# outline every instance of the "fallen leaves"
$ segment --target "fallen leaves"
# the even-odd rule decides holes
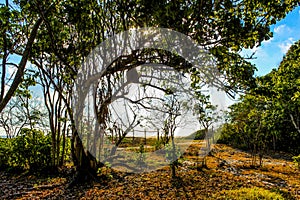
[[[66,176],[60,175],[53,177],[46,177],[44,178],[32,175],[12,175],[4,172],[0,172],[0,199],[121,199],[216,199],[229,194],[231,190],[237,191],[241,188],[250,188],[255,187],[283,194],[288,199],[300,199],[299,185],[300,187],[300,172],[292,167],[293,165],[290,161],[278,159],[268,158],[266,165],[262,168],[252,169],[246,163],[251,159],[248,153],[233,149],[224,145],[216,145],[216,149],[212,155],[207,158],[208,169],[197,170],[193,165],[195,161],[192,153],[189,153],[185,159],[187,164],[178,168],[177,172],[178,178],[173,181],[170,177],[170,172],[168,166],[162,169],[151,173],[133,174],[126,174],[109,170],[105,173],[112,173],[112,178],[98,183],[78,185],[71,189],[67,189],[67,185],[71,178],[71,174]],[[226,163],[221,167],[217,167],[221,160],[226,160]],[[193,147],[193,152],[197,147]]]

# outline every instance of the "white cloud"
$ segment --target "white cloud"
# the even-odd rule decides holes
[[[289,38],[283,42],[278,45],[280,49],[283,54],[286,54],[289,49],[295,41],[291,36],[290,38]]]
[[[274,28],[274,33],[277,34],[284,34],[291,33],[292,29],[285,24],[281,24],[283,25],[280,25]]]
[[[274,38],[273,37],[268,40],[265,40],[261,43],[266,44],[271,44],[269,43],[273,42]]]
[[[285,54],[291,46],[293,44],[289,43],[281,43],[280,45],[279,43],[279,47],[281,51],[281,52]]]
[[[283,31],[286,27],[286,25],[284,24],[282,25],[281,25],[277,27],[274,28],[274,33],[278,34],[279,33],[283,32]]]

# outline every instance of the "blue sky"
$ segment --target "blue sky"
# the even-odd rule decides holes
[[[274,68],[278,67],[283,57],[289,48],[292,44],[300,39],[300,7],[298,7],[288,14],[285,18],[280,21],[278,21],[275,25],[271,26],[271,31],[273,31],[273,38],[267,41],[264,41],[260,47],[252,49],[244,50],[242,51],[242,55],[251,55],[252,52],[256,52],[255,56],[253,56],[258,58],[251,61],[259,69],[256,73],[257,77],[258,76],[264,75],[268,73]]]

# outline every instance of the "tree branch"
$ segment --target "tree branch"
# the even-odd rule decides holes
[[[42,18],[39,18],[36,22],[33,27],[24,52],[21,60],[19,64],[18,69],[13,82],[10,87],[4,98],[1,100],[0,105],[0,114],[14,94],[19,85],[22,81],[26,64],[31,52],[32,46],[37,35],[38,30],[43,20]]]
[[[300,135],[300,127],[298,126],[297,125],[292,114],[289,114],[292,122],[295,128]]]

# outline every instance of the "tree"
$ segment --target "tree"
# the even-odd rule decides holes
[[[293,125],[296,131],[300,134],[300,109],[299,111],[300,93],[299,91],[300,87],[299,79],[300,73],[299,61],[300,49],[300,41],[296,42],[289,50],[280,65],[277,72],[273,78],[275,94],[279,103],[284,107],[282,107],[287,113],[290,119],[290,121]]]
[[[175,131],[178,127],[179,126],[178,117],[184,117],[182,116],[181,116],[183,112],[183,106],[187,104],[186,103],[179,100],[176,96],[170,95],[172,96],[166,97],[168,98],[165,104],[163,105],[167,108],[166,111],[166,117],[164,121],[164,125],[163,129],[166,139],[165,143],[170,146],[167,150],[167,159],[170,160],[171,175],[173,179],[176,178],[176,169],[178,166],[178,153],[180,154],[179,150],[177,149],[178,147],[175,143]],[[168,144],[168,140],[171,139],[171,145]]]
[[[262,77],[257,77],[257,87],[242,96],[241,101],[231,107],[230,116],[231,121],[224,128],[223,135],[223,139],[240,147],[252,150],[253,156],[253,161],[255,161],[255,155],[258,154],[260,158],[260,166],[262,163],[262,158],[264,153],[270,149],[288,151],[299,155],[299,148],[297,144],[300,136],[299,131],[299,82],[298,80],[300,75],[299,70],[299,41],[292,46],[283,59],[278,69],[275,69],[270,73]]]
[[[165,1],[156,2],[148,1],[130,1],[126,2],[116,1],[100,1],[91,0],[84,2],[77,0],[72,2],[66,1],[54,1],[50,4],[40,1],[29,2],[25,1],[16,1],[16,5],[20,7],[20,11],[29,19],[22,27],[33,27],[25,49],[23,53],[19,53],[22,57],[17,73],[11,86],[0,104],[0,112],[4,107],[22,80],[23,73],[28,57],[32,62],[42,60],[41,66],[52,60],[60,63],[69,81],[68,87],[72,88],[72,84],[81,62],[95,46],[114,34],[127,30],[133,27],[167,27],[181,32],[189,36],[208,49],[217,59],[218,69],[224,76],[226,83],[226,90],[230,92],[254,85],[253,73],[254,67],[237,53],[243,47],[253,47],[259,45],[262,41],[271,37],[269,26],[284,17],[286,13],[294,8],[298,2],[293,0],[288,3],[281,1],[273,1],[266,4],[261,2],[248,0],[242,1]],[[88,154],[84,149],[74,125],[73,114],[68,99],[58,86],[54,86],[58,92],[65,104],[72,127],[72,144],[73,160],[79,171],[95,171],[91,165],[92,161]],[[133,65],[125,65],[133,62],[129,59],[138,57],[128,56],[127,62],[120,62],[112,73],[129,69]],[[201,78],[197,77],[193,82],[202,82]],[[5,48],[6,43],[1,42],[1,48]],[[161,56],[166,54],[166,52],[159,52]],[[6,42],[5,37],[1,40]],[[3,29],[8,30],[8,27]]]
[[[61,166],[64,164],[64,160],[66,147],[66,139],[68,135],[68,129],[70,124],[67,109],[67,105],[70,104],[71,95],[68,91],[69,84],[67,76],[64,71],[65,70],[60,67],[59,63],[51,63],[42,65],[38,62],[34,62],[38,67],[39,73],[41,76],[39,77],[41,85],[43,89],[43,94],[44,104],[46,108],[48,113],[49,127],[51,131],[52,153],[52,166]],[[67,101],[65,103],[63,97],[58,93],[64,91],[65,93],[64,97]]]
[[[38,120],[40,120],[40,115],[41,113],[35,108],[31,106],[33,105],[32,100],[31,100],[29,105],[29,100],[30,99],[18,96],[17,97],[13,97],[4,110],[0,114],[0,122],[1,126],[5,131],[7,138],[12,138],[18,136],[22,128],[27,126],[28,127],[35,127],[35,123],[39,123]]]
[[[212,125],[217,124],[221,117],[219,113],[220,111],[217,110],[217,105],[213,105],[213,104],[210,99],[210,95],[206,95],[199,91],[199,90],[195,92],[196,103],[193,108],[193,111],[196,116],[198,121],[200,125],[200,129],[204,129],[205,138],[204,139],[206,143],[204,148],[203,146],[199,151],[199,155],[197,156],[201,156],[203,157],[202,166],[207,167],[206,164],[206,156],[211,150],[211,145],[214,141],[214,135],[215,133],[213,129]],[[209,128],[212,127],[211,131]]]
[[[27,127],[32,129],[36,128],[41,129],[45,131],[47,130],[47,120],[45,119],[46,113],[45,107],[43,106],[42,101],[39,97],[33,96],[31,90],[30,92],[29,87],[35,85],[35,81],[37,74],[29,70],[25,70],[25,75],[24,79],[22,83],[16,91],[16,93],[9,102],[5,108],[0,114],[0,124],[4,129],[8,138],[12,138],[18,136],[23,127]]]
[[[263,40],[267,40],[273,35],[270,31],[270,25],[274,24],[285,16],[285,14],[297,6],[300,2],[294,1],[285,2],[278,0],[266,3],[248,0],[240,1],[163,1],[158,2],[150,1],[144,0],[138,8],[137,17],[133,16],[138,21],[140,26],[152,26],[167,27],[185,34],[189,36],[200,44],[206,47],[217,59],[219,71],[225,75],[229,90],[233,88],[236,89],[245,87],[254,86],[255,83],[253,78],[254,66],[238,55],[238,51],[244,48],[252,48],[260,45]]]
[[[274,108],[277,112],[278,117],[282,119],[280,123],[280,128],[282,132],[281,144],[285,146],[288,149],[297,154],[299,151],[298,145],[293,142],[285,142],[289,140],[294,141],[299,140],[300,134],[300,123],[299,96],[300,83],[299,85],[300,69],[299,65],[300,45],[299,41],[293,44],[283,59],[278,69],[272,77],[272,83],[274,86],[271,91],[275,94],[271,100]]]
[[[1,30],[0,47],[1,51],[0,58],[2,62],[1,65],[2,68],[1,77],[0,104],[0,113],[3,110],[16,91],[19,85],[22,83],[26,65],[32,51],[32,47],[35,42],[36,37],[38,33],[39,28],[43,21],[42,17],[37,15],[38,17],[31,15],[24,15],[23,11],[27,10],[26,5],[24,5],[24,2],[19,2],[21,7],[15,9],[10,5],[8,0],[6,0],[6,5],[1,5],[0,10],[1,27],[3,27]],[[14,54],[21,56],[19,64],[9,62],[9,57]],[[10,77],[7,73],[9,67],[17,67],[16,73]],[[49,7],[45,5],[45,12],[42,14],[46,14],[52,6],[51,3]],[[37,2],[32,2],[33,7],[37,5]],[[23,21],[23,26],[21,25]]]

